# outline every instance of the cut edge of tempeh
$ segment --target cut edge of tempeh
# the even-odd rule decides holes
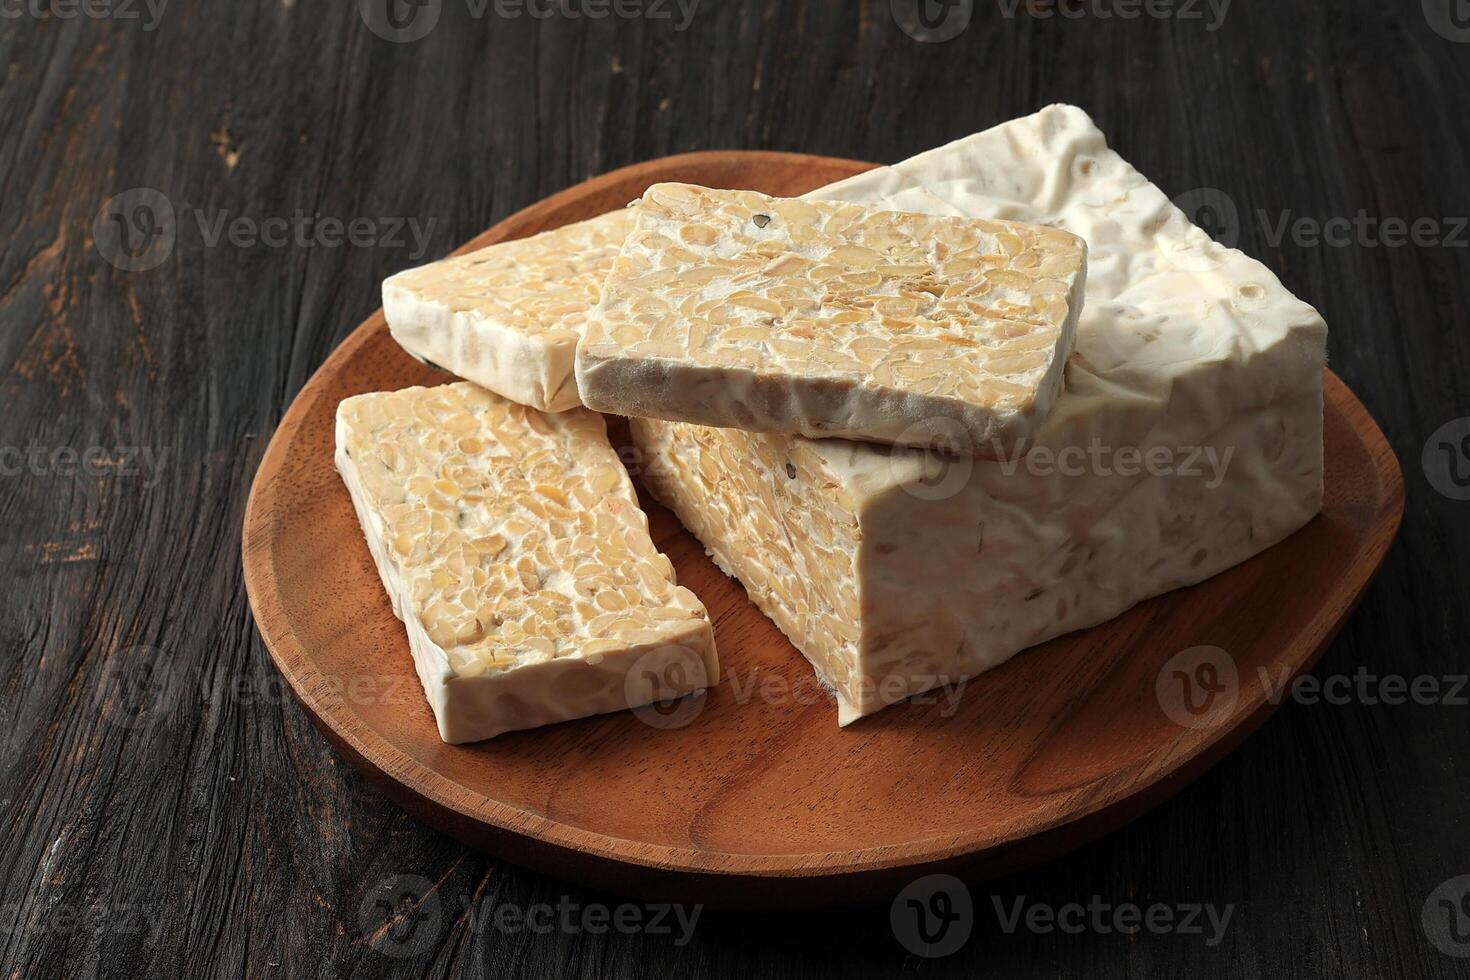
[[[719,682],[718,656],[707,611],[691,591],[676,584],[671,563],[654,546],[628,476],[608,442],[601,417],[582,409],[551,416],[514,404],[468,383],[355,396],[338,405],[336,461],[395,614],[404,622],[415,667],[445,743],[473,742],[511,731],[640,706],[699,691]],[[514,602],[515,588],[490,575],[477,585],[470,558],[498,548],[491,560],[514,569],[527,554],[534,558],[536,583],[521,580],[521,591],[545,602],[547,589],[565,592],[573,626],[566,648],[537,642],[493,644],[473,633],[489,616],[441,616],[442,590],[472,588],[490,604]],[[455,487],[488,476],[516,500],[499,516],[498,503],[478,501],[473,487],[449,501],[446,487],[429,489],[446,499],[432,503],[419,482],[425,465],[452,474]],[[537,483],[552,475],[543,459],[521,498],[521,479],[502,465],[488,466],[494,448],[506,448],[505,460],[523,460],[559,444],[570,458],[565,484]],[[565,550],[543,529],[545,554],[536,557],[534,532],[506,526],[509,519],[526,523],[525,508],[547,514],[545,529],[576,524],[580,530]],[[493,412],[523,431],[494,433],[507,440],[462,463],[442,451],[445,438],[472,447],[495,427],[484,416]],[[459,413],[436,411],[447,391],[484,410],[471,430]],[[624,602],[598,598],[602,570],[592,569],[604,555],[619,562],[610,578]],[[430,433],[434,441],[427,450],[403,444]],[[577,551],[589,534],[596,534],[593,556]],[[456,515],[449,535],[433,514]],[[633,608],[623,584],[635,589],[644,602]],[[423,519],[414,514],[429,514],[430,530],[413,534]],[[431,583],[440,568],[446,572],[442,588]],[[464,530],[488,532],[471,540]],[[533,488],[551,487],[551,497]]]

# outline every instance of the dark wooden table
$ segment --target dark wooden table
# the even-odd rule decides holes
[[[1469,415],[1470,7],[1464,0],[1221,1],[1107,0],[1049,5],[976,0],[968,28],[944,43],[913,38],[884,2],[745,2],[624,0],[553,5],[451,0],[423,39],[438,3],[360,16],[356,1],[204,0],[0,0],[0,548],[5,576],[0,589],[0,977],[650,976],[1023,976],[1438,977],[1470,975],[1470,928],[1457,876],[1470,874],[1469,503],[1457,499],[1450,458],[1421,454],[1440,426]],[[1238,208],[1205,215],[1326,314],[1332,364],[1375,414],[1402,459],[1409,491],[1405,526],[1376,585],[1315,672],[1340,696],[1297,698],[1216,770],[1147,817],[1060,863],[974,889],[973,934],[957,953],[929,961],[909,954],[890,928],[888,907],[772,916],[704,910],[691,932],[652,911],[488,859],[418,825],[376,795],[340,761],[281,687],[253,625],[242,586],[239,535],[246,492],[266,440],[295,392],[336,343],[374,308],[384,276],[447,250],[509,213],[597,172],[665,154],[704,148],[781,148],[889,162],[1055,101],[1083,104],[1121,152],[1172,194],[1216,187]],[[1123,934],[1115,913],[1160,905],[1176,924]],[[1193,904],[1230,916],[1222,936],[1178,927]],[[1067,928],[1006,924],[1018,902],[1061,914]],[[1391,704],[1393,676],[1437,693]]]

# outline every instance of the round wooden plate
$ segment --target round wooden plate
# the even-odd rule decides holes
[[[338,402],[352,394],[448,380],[405,355],[389,337],[381,312],[360,326],[305,385],[276,431],[254,481],[244,528],[245,579],[259,628],[277,666],[330,740],[391,799],[426,823],[515,863],[627,894],[728,904],[799,904],[851,900],[889,893],[917,875],[940,869],[972,877],[1002,873],[1064,852],[1121,825],[1164,799],[1229,752],[1271,712],[1273,686],[1310,668],[1364,592],[1400,523],[1404,491],[1397,461],[1365,409],[1334,375],[1326,375],[1326,508],[1311,524],[1270,551],[1205,583],[1151,600],[1112,622],[1032,649],[969,684],[954,713],[942,702],[898,705],[843,730],[805,660],[664,509],[649,504],[655,541],[712,612],[725,676],[684,726],[651,725],[628,711],[459,747],[441,743],[411,665],[403,627],[392,613],[333,462],[333,417]],[[674,180],[793,196],[868,168],[869,164],[794,154],[717,151],[678,156],[619,170],[565,191],[503,221],[465,249],[526,235],[620,207],[656,181]],[[1198,718],[1178,713],[1185,681],[1216,678],[1214,702]],[[1216,672],[1170,659],[1199,645],[1218,648]]]

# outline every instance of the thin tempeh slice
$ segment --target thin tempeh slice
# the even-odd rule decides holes
[[[583,403],[599,411],[751,430],[946,448],[961,453],[1003,458],[1024,447],[1048,414],[1060,389],[1084,288],[1086,246],[1079,237],[1055,228],[1011,222],[896,212],[847,203],[771,198],[756,192],[712,190],[682,183],[652,186],[634,208],[637,220],[588,320],[575,367]]]
[[[396,614],[404,621],[414,662],[445,742],[458,743],[679,696],[717,683],[719,667],[708,613],[692,592],[677,585],[671,563],[655,549],[628,476],[608,441],[602,417],[582,409],[549,415],[512,403],[470,383],[349,397],[337,409],[337,460]]]
[[[519,403],[554,413],[580,405],[573,372],[574,352],[588,312],[633,222],[630,211],[622,209],[593,219],[403,272],[383,283],[384,312],[392,335],[407,352]]]

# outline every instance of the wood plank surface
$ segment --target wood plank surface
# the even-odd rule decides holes
[[[1439,427],[1469,415],[1470,132],[1461,95],[1470,89],[1470,28],[1462,0],[1155,2],[1152,15],[1122,0],[1062,3],[975,0],[968,28],[941,44],[915,40],[885,0],[695,3],[634,3],[506,4],[429,0],[398,12],[440,18],[420,41],[387,41],[381,10],[280,0],[0,3],[0,564],[0,828],[0,977],[643,977],[954,976],[1449,977],[1470,975],[1438,903],[1470,869],[1470,691],[1458,680],[1470,671],[1470,503],[1457,499]],[[1262,259],[1328,318],[1332,367],[1371,409],[1402,461],[1408,490],[1404,527],[1378,582],[1313,674],[1346,697],[1298,697],[1224,763],[1157,811],[1063,861],[973,890],[973,932],[959,951],[927,961],[904,948],[886,906],[775,916],[702,911],[694,924],[486,859],[423,827],[379,797],[337,757],[281,685],[251,621],[242,587],[239,535],[247,488],[268,436],[309,373],[375,307],[384,276],[445,252],[512,212],[600,171],[672,153],[709,148],[781,149],[889,162],[1058,100],[1090,110],[1120,152],[1168,191],[1215,210],[1216,231]],[[1206,905],[1231,915],[1224,930],[1122,933],[1089,915],[1078,932],[1006,922],[1021,907]],[[1386,677],[1436,681],[1436,696],[1391,705]],[[1398,243],[1385,218],[1420,224],[1419,242]]]

